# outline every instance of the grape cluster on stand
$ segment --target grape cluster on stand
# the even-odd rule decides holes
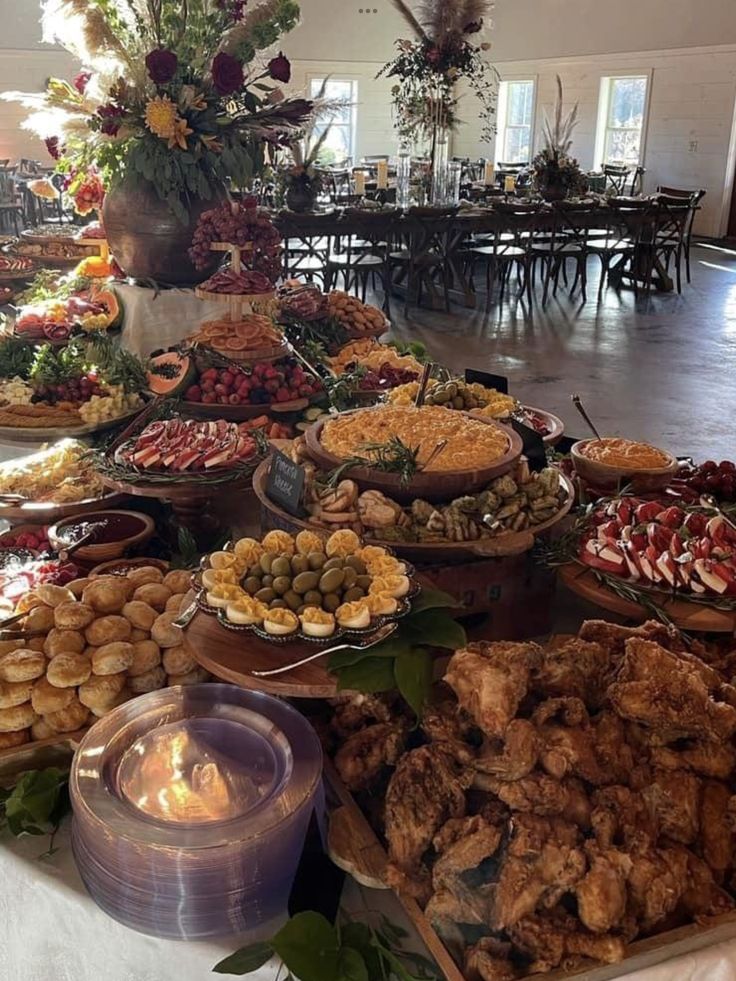
[[[258,209],[256,199],[250,196],[241,202],[225,203],[201,215],[193,237],[193,244],[188,253],[196,268],[205,269],[212,259],[211,244],[223,242],[243,248],[250,246],[240,257],[245,267],[262,273],[275,283],[283,271],[282,248],[282,237],[265,211]]]

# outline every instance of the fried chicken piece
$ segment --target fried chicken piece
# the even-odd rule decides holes
[[[441,853],[434,865],[432,872],[433,886],[438,889],[450,879],[477,868],[483,861],[495,854],[502,839],[503,829],[488,823],[478,814],[470,818],[460,819],[451,819],[435,837],[433,843],[436,850]],[[461,822],[465,823],[462,832],[452,841],[448,841],[449,834],[457,834],[460,829],[456,826]],[[454,824],[453,829],[447,829],[447,824]]]
[[[605,709],[592,720],[593,729],[594,751],[605,777],[602,783],[613,783],[622,784],[629,783],[635,766],[634,755],[631,748],[626,741],[626,731],[624,721],[612,711]]]
[[[579,697],[566,696],[546,699],[538,704],[532,713],[531,720],[534,725],[538,727],[550,721],[555,720],[569,727],[589,724],[589,714],[584,702]]]
[[[698,833],[700,801],[700,780],[690,771],[673,771],[654,768],[650,784],[642,789],[641,794],[654,810],[659,823],[660,833],[673,841],[688,845],[693,843]]]
[[[606,933],[620,925],[625,915],[627,898],[626,881],[633,863],[627,854],[614,848],[601,849],[594,841],[586,842],[586,852],[589,862],[589,870],[581,881],[575,886],[579,917],[584,926],[595,933]]]
[[[600,644],[574,638],[557,647],[544,649],[540,666],[533,674],[532,687],[535,692],[545,696],[574,696],[582,700],[591,708],[596,708],[600,705],[604,695],[607,675],[611,667],[611,660],[608,651]]]
[[[448,819],[464,816],[466,807],[465,793],[470,779],[443,746],[429,745],[408,752],[399,761],[388,786],[385,805],[385,832],[389,848],[389,876],[400,889],[406,890],[409,881],[421,872],[420,863],[435,834]],[[420,885],[424,887],[424,876],[419,874]]]
[[[491,887],[487,885],[484,889],[470,889],[458,880],[449,881],[434,892],[424,909],[425,915],[433,924],[448,922],[459,924],[482,926],[487,924],[491,908]]]
[[[406,733],[402,725],[386,723],[377,723],[350,735],[334,756],[334,764],[343,782],[349,790],[354,792],[369,788],[380,776],[385,766],[395,765],[405,748]]]
[[[603,849],[620,846],[627,850],[650,847],[657,840],[659,833],[659,825],[653,808],[641,794],[621,785],[612,785],[593,792],[591,822],[597,843]]]
[[[578,632],[578,637],[583,640],[600,643],[616,660],[625,654],[625,645],[628,640],[634,638],[654,641],[669,651],[676,653],[687,653],[687,648],[678,630],[655,620],[650,620],[636,627],[628,627],[601,620],[590,620],[584,622]]]
[[[455,692],[461,707],[467,711],[482,731],[490,737],[503,738],[508,725],[515,716],[520,703],[527,691],[531,669],[539,664],[542,649],[534,643],[498,642],[494,643],[478,642],[456,652],[450,660],[444,679]]]
[[[489,774],[506,781],[516,781],[528,775],[534,768],[538,759],[539,745],[536,729],[532,723],[524,719],[515,719],[508,724],[502,746],[498,749],[499,741],[486,740],[481,748],[479,755],[473,762],[474,769]]]
[[[473,783],[475,787],[497,795],[513,811],[529,812],[542,816],[561,815],[569,805],[570,797],[567,787],[562,783],[543,773],[535,772],[524,778],[511,782],[484,774],[476,773]]]
[[[395,721],[396,713],[396,697],[390,693],[374,695],[359,693],[347,693],[330,700],[329,704],[334,707],[334,711],[331,724],[338,736],[344,738],[371,723]]]
[[[718,915],[733,910],[736,906],[733,898],[722,888],[717,884],[709,867],[702,859],[687,850],[687,864],[688,874],[687,885],[681,897],[681,904],[684,911],[690,918]]]
[[[736,767],[736,751],[731,744],[697,741],[693,741],[691,745],[682,749],[653,746],[650,753],[651,762],[659,768],[672,770],[689,769],[703,776],[724,779],[728,779]]]
[[[539,905],[552,906],[581,879],[586,870],[586,860],[580,844],[580,833],[575,826],[559,818],[544,819],[532,814],[514,815],[509,841],[495,891],[491,924],[494,929],[503,929],[532,913]]]
[[[497,940],[491,937],[484,937],[465,951],[463,974],[468,981],[514,981],[520,975],[510,959],[511,945]]]
[[[461,709],[452,693],[448,691],[446,696],[427,706],[420,724],[422,731],[430,742],[446,745],[458,761],[468,765],[476,756],[476,749],[467,741],[475,729],[469,716]]]
[[[726,785],[717,781],[710,780],[703,783],[700,810],[700,850],[705,861],[711,869],[722,871],[734,865],[734,839],[733,832],[729,819],[729,807],[731,799],[731,793]],[[681,778],[683,773],[678,772],[677,776]]]
[[[625,945],[622,937],[593,934],[582,928],[573,916],[560,912],[550,915],[529,916],[516,923],[508,931],[513,944],[533,960],[528,969],[530,973],[545,973],[560,965],[564,959],[577,955],[606,963],[617,963],[625,957]],[[566,961],[565,967],[574,966]]]
[[[578,728],[569,728],[557,725],[542,725],[539,730],[539,737],[541,742],[540,763],[543,769],[551,776],[559,780],[568,775],[573,775],[595,785],[600,785],[610,782],[610,778],[597,759],[595,751],[595,743],[592,727]]]
[[[658,643],[655,639],[632,638],[625,643],[625,654],[617,673],[617,680],[622,681],[647,680],[652,673],[670,672],[679,670],[698,676],[709,692],[715,692],[722,686],[723,680],[717,671],[684,649],[675,650],[665,644]],[[626,656],[630,651],[634,651],[638,657],[632,658]]]
[[[626,641],[626,652],[617,676],[618,680],[608,687],[608,697],[617,713],[623,717],[668,733],[671,740],[683,737],[700,737],[717,741],[729,740],[736,729],[736,709],[726,704],[713,701],[698,671],[652,642],[634,639]]]
[[[674,911],[687,886],[687,850],[683,848],[652,848],[629,853],[633,864],[628,877],[629,907],[638,922],[641,932],[648,932],[667,916]]]

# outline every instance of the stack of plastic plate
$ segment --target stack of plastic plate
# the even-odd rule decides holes
[[[70,785],[74,816],[73,849],[83,882],[99,906],[117,920],[141,932],[176,939],[195,939],[233,933],[260,936],[282,921],[320,783],[322,762],[320,744],[312,728],[294,708],[272,697],[221,683],[163,689],[127,702],[103,717],[86,735],[74,759]]]

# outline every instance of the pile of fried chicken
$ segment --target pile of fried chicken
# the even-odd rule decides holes
[[[384,836],[388,847],[387,884],[418,901],[469,981],[510,981],[538,972],[579,967],[585,960],[620,962],[631,940],[734,909],[736,800],[730,789],[735,773],[736,691],[717,669],[689,651],[676,633],[653,621],[635,629],[589,620],[575,637],[542,647],[534,643],[474,642],[454,654],[418,727],[395,696],[351,696],[336,700],[327,732],[338,772]]]

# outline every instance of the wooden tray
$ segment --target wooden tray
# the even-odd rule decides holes
[[[638,603],[624,599],[597,579],[593,570],[576,562],[571,562],[559,568],[559,579],[574,593],[606,610],[635,621],[643,621],[652,617],[651,612]],[[736,610],[724,610],[679,598],[673,599],[670,594],[656,590],[650,590],[653,603],[661,608],[678,628],[690,632],[736,632]]]
[[[199,611],[186,629],[186,639],[198,662],[216,677],[247,689],[264,692],[282,697],[327,698],[337,695],[337,679],[326,670],[325,659],[319,659],[287,673],[269,678],[254,677],[249,672],[253,670],[266,670],[290,663],[316,651],[315,645],[307,642],[294,642],[283,645],[272,644],[251,633],[238,634],[222,627],[214,616]],[[185,606],[193,594],[189,593],[184,603]]]
[[[486,466],[478,469],[462,471],[434,471],[415,474],[408,486],[402,486],[398,475],[360,466],[345,470],[341,476],[357,481],[363,489],[378,489],[398,502],[407,503],[419,498],[431,501],[445,501],[483,488],[494,478],[508,472],[520,456],[523,448],[521,439],[513,429],[493,420],[475,420],[498,427],[508,436],[509,446],[505,454]],[[323,448],[321,442],[321,434],[327,419],[320,419],[305,432],[307,450],[314,461],[324,470],[333,470],[345,461]],[[350,411],[373,411],[368,408]]]
[[[569,981],[575,977],[583,981],[605,981],[664,962],[673,957],[696,951],[717,943],[736,937],[736,911],[709,918],[630,944],[625,959],[617,964],[596,965],[590,961],[570,971],[559,970],[544,974],[527,975],[519,981]],[[341,805],[329,815],[328,852],[334,862],[363,884],[373,888],[385,888],[381,880],[387,860],[386,850],[350,793],[344,786],[330,761],[325,758],[324,769],[330,785]],[[466,981],[466,977],[454,961],[419,905],[413,899],[396,893],[403,909],[447,981]]]
[[[555,516],[531,529],[474,542],[454,543],[408,543],[371,539],[371,543],[390,548],[400,557],[419,564],[436,563],[449,563],[454,561],[517,555],[527,551],[533,546],[535,537],[551,529],[564,519],[572,508],[575,498],[574,486],[567,476],[561,473],[560,477],[566,492],[566,497],[559,511]],[[262,524],[264,528],[278,528],[295,534],[304,528],[326,536],[329,531],[290,514],[271,501],[266,492],[270,458],[266,458],[258,467],[253,476],[253,488],[266,517]]]
[[[24,771],[52,766],[62,766],[70,761],[87,729],[83,729],[70,733],[60,733],[45,739],[28,742],[20,746],[0,750],[0,784],[6,778],[14,777]]]
[[[276,291],[271,291],[254,294],[231,294],[207,291],[200,287],[196,287],[194,292],[196,297],[200,299],[213,301],[228,305],[233,300],[243,305],[248,305],[260,303],[267,303],[276,299]]]
[[[255,405],[229,405],[201,403],[183,401],[187,413],[195,418],[219,418],[239,422],[265,415],[295,412],[299,412],[311,405],[311,399],[305,397],[286,402]],[[316,394],[312,399],[316,399]]]
[[[69,502],[61,503],[47,502],[3,503],[0,499],[0,517],[12,521],[23,521],[49,525],[67,516],[79,515],[94,511],[103,510],[113,507],[123,502],[126,498],[126,494],[119,492],[105,495],[98,498],[84,499],[78,502]]]
[[[75,426],[39,428],[29,428],[6,426],[0,426],[0,439],[10,442],[29,443],[37,443],[66,438],[77,438],[107,431],[128,422],[141,412],[143,405],[119,417],[98,423]]]

